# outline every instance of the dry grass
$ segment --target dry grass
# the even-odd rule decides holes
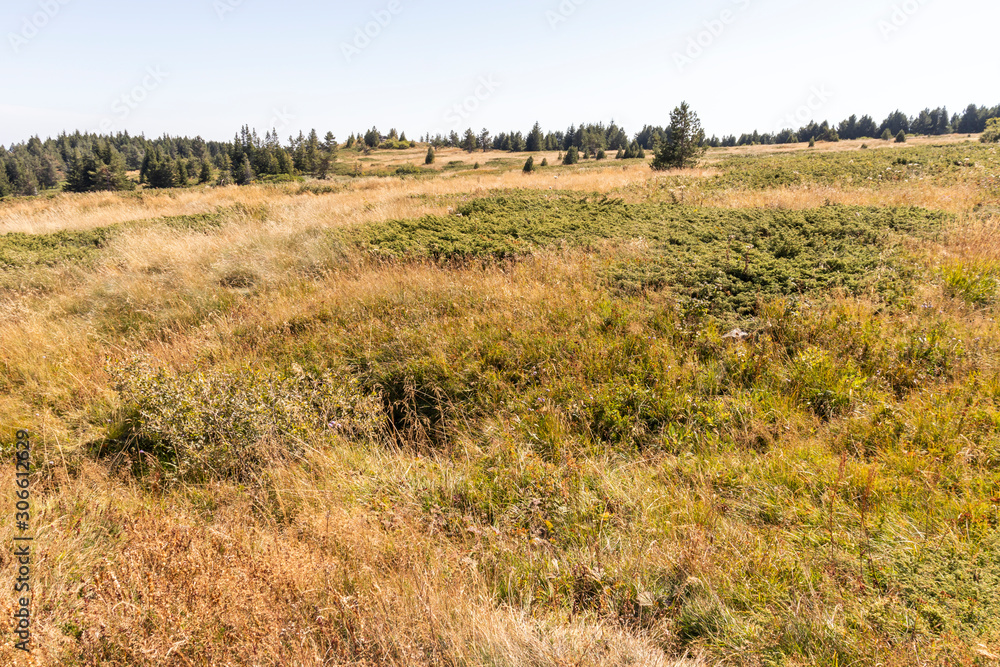
[[[585,449],[563,412],[521,408],[518,395],[495,416],[461,427],[451,450],[429,451],[317,433],[297,459],[278,461],[254,484],[165,485],[157,475],[135,476],[122,459],[94,459],[86,446],[101,437],[118,401],[106,363],[140,353],[156,365],[180,370],[251,365],[259,368],[350,353],[352,364],[391,348],[424,356],[446,369],[482,352],[477,337],[540,354],[561,338],[588,327],[593,337],[558,372],[577,373],[602,355],[600,335],[646,341],[660,335],[651,322],[673,307],[661,294],[628,301],[625,316],[610,305],[597,277],[606,264],[640,254],[639,244],[595,252],[555,251],[509,265],[445,267],[427,263],[375,263],[331,243],[323,231],[390,219],[445,213],[461,199],[520,188],[608,193],[632,201],[718,173],[656,174],[643,165],[611,163],[522,175],[518,169],[337,182],[342,191],[297,195],[298,186],[196,189],[167,193],[71,195],[0,203],[0,230],[35,233],[100,227],[136,220],[229,210],[223,226],[208,233],[147,225],[122,232],[92,265],[38,267],[0,292],[0,416],[5,447],[16,424],[36,433],[34,653],[29,660],[12,650],[9,630],[0,631],[0,664],[71,665],[559,665],[834,664],[843,655],[878,655],[885,665],[990,662],[995,639],[913,634],[892,644],[865,624],[893,599],[855,571],[862,531],[856,509],[867,479],[873,479],[883,522],[910,537],[912,512],[939,520],[933,538],[962,540],[958,518],[993,488],[983,441],[920,458],[916,452],[855,453],[850,428],[866,428],[876,408],[863,403],[831,424],[795,407],[790,396],[759,407],[750,395],[729,396],[726,411],[749,413],[729,448],[656,453]],[[881,321],[883,303],[843,298],[785,317],[777,306],[761,316],[760,328],[806,337],[813,345],[917,343],[935,325],[970,342],[961,375],[887,403],[920,430],[959,422],[963,414],[943,397],[975,394],[983,411],[996,380],[996,305],[972,307],[946,295],[933,277],[919,287],[914,309]],[[972,185],[932,186],[905,182],[873,189],[809,187],[704,194],[700,204],[725,207],[808,208],[828,203],[921,206],[959,213],[946,236],[915,244],[930,268],[1000,261],[996,216],[976,207],[996,203]],[[487,522],[474,513],[473,492],[527,478],[573,512],[603,501],[596,538],[562,547],[551,533],[514,530],[516,503]],[[672,619],[645,624],[624,620],[612,597],[563,603],[558,586],[601,580],[653,590],[678,577],[680,590],[718,615],[689,618],[691,638]],[[723,366],[719,360],[691,361],[659,339],[651,344],[676,366],[676,383],[710,382]],[[708,326],[695,344],[733,364],[740,355]],[[502,597],[506,577],[522,597],[554,587],[551,600]],[[423,150],[375,155],[386,164],[422,160]],[[0,588],[12,589],[10,552],[0,555]],[[540,463],[537,448],[548,437],[563,448]],[[795,367],[772,347],[775,377]],[[0,474],[0,497],[13,498],[13,476]],[[870,632],[871,647],[850,645],[858,632]],[[0,538],[11,543],[14,526],[0,522]],[[545,376],[549,360],[541,355],[530,362]],[[480,158],[440,152],[437,161]],[[236,288],[223,285],[235,273],[245,278]],[[484,467],[489,459],[504,462],[500,472]],[[570,493],[586,479],[589,493]],[[827,510],[837,526],[825,532]]]

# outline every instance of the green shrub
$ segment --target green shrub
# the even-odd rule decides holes
[[[995,143],[1000,142],[1000,118],[992,118],[987,121],[986,128],[979,140],[983,143]]]
[[[202,482],[214,479],[250,480],[274,459],[301,453],[305,439],[311,432],[324,430],[356,435],[374,435],[379,427],[381,413],[373,396],[361,394],[355,381],[335,378],[330,375],[310,376],[299,370],[289,373],[280,372],[266,373],[251,368],[175,374],[137,360],[111,370],[121,406],[100,452],[122,452],[155,459],[171,481]]]

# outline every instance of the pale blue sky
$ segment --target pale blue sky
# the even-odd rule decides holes
[[[371,126],[404,129],[412,139],[427,131],[528,129],[537,118],[546,129],[562,129],[572,123],[616,120],[633,134],[644,124],[667,124],[671,108],[685,99],[698,111],[709,135],[774,130],[791,114],[838,121],[852,113],[871,114],[879,120],[898,107],[912,115],[925,106],[947,105],[953,114],[968,104],[1000,105],[1000,51],[997,47],[998,2],[983,0],[843,0],[836,2],[797,2],[789,0],[714,0],[702,3],[637,0],[442,0],[360,0],[353,2],[238,0],[4,0],[0,8],[0,144],[75,130],[122,129],[151,136],[169,133],[228,140],[244,122],[261,130],[277,125],[283,139],[300,129],[332,130],[340,139]],[[354,40],[380,13],[384,25],[370,24],[370,44]]]

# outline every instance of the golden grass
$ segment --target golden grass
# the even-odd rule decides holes
[[[526,552],[539,563],[554,559],[550,549],[506,536],[484,547],[477,538],[447,539],[428,526],[419,492],[428,488],[458,491],[469,462],[335,440],[310,442],[302,460],[273,466],[259,487],[230,484],[168,488],[133,478],[117,461],[91,459],[84,446],[102,434],[90,420],[116,403],[104,364],[138,351],[170,369],[269,361],[272,346],[288,338],[287,322],[326,310],[349,314],[366,302],[396,310],[430,310],[466,299],[485,306],[462,321],[434,316],[415,335],[438,345],[446,328],[500,322],[515,330],[532,327],[546,313],[594,297],[592,257],[580,252],[552,252],[515,265],[447,270],[429,264],[371,265],[354,256],[336,257],[317,230],[446,212],[457,194],[482,196],[513,188],[580,190],[640,199],[677,174],[656,174],[645,166],[612,164],[523,175],[518,170],[400,179],[364,178],[341,183],[342,192],[294,195],[297,186],[194,189],[135,197],[110,194],[71,195],[0,203],[0,231],[47,232],[238,208],[219,231],[208,234],[155,227],[136,228],[114,238],[110,251],[92,268],[39,268],[46,288],[0,291],[0,411],[5,441],[14,425],[29,425],[36,434],[36,461],[44,462],[35,484],[35,648],[29,661],[12,649],[9,632],[0,632],[0,664],[69,665],[677,665],[705,664],[698,657],[670,651],[676,638],[611,622],[595,615],[497,604],[490,592],[485,556]],[[716,587],[776,576],[781,567],[811,568],[817,564],[798,560],[798,543],[777,527],[754,530],[727,515],[712,480],[727,475],[726,459],[699,470],[679,459],[623,461],[610,455],[580,463],[580,476],[594,477],[611,497],[640,507],[603,545],[579,550],[579,564],[599,569],[603,551],[615,552],[615,565],[641,579],[649,571],[709,572]],[[713,206],[806,208],[828,203],[925,206],[960,213],[949,235],[931,247],[938,261],[1000,261],[997,217],[973,210],[990,199],[973,187],[901,184],[868,190],[815,187],[717,193],[699,202]],[[753,460],[757,474],[812,476],[830,466],[830,429],[811,423],[812,436],[789,440]],[[994,309],[969,311],[927,284],[920,300],[988,342],[995,337]],[[359,340],[385,322],[368,312],[351,325]],[[226,290],[220,281],[237,270],[253,275],[248,289]],[[787,614],[834,624],[806,599]],[[106,325],[135,315],[146,318],[148,329],[109,330]],[[12,590],[11,556],[0,553],[0,589]],[[849,464],[844,478],[856,487],[869,468],[863,459]],[[911,664],[915,642],[891,650],[893,665]],[[874,305],[842,303],[860,320],[870,318]],[[0,496],[13,498],[12,475],[0,475]],[[667,492],[655,485],[667,473],[679,477]],[[684,175],[693,182],[716,173],[709,168]],[[0,538],[10,545],[14,527],[3,521]],[[384,159],[422,159],[422,149]],[[385,506],[386,489],[393,489],[396,505]],[[9,613],[10,595],[0,598],[0,610]],[[466,443],[489,452],[494,442]],[[757,512],[751,497],[739,511]],[[741,662],[735,648],[723,662]],[[732,455],[731,470],[748,463]],[[801,425],[782,423],[787,434]],[[442,150],[437,165],[452,157]]]
[[[710,163],[716,158],[731,157],[737,155],[762,155],[807,151],[823,153],[856,151],[866,144],[870,148],[900,148],[957,144],[968,142],[978,142],[980,134],[966,135],[951,134],[936,136],[908,136],[906,143],[895,143],[895,139],[887,141],[876,139],[843,140],[836,142],[817,142],[811,149],[807,141],[794,144],[765,145],[730,147],[711,149],[706,157]]]

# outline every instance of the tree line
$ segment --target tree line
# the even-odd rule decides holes
[[[151,139],[123,132],[111,136],[76,132],[42,140],[37,136],[8,148],[0,145],[0,196],[31,195],[62,185],[64,190],[76,192],[131,189],[138,185],[126,174],[138,171],[138,184],[158,188],[183,187],[196,184],[242,185],[258,181],[282,181],[305,175],[323,179],[334,173],[357,174],[337,158],[341,150],[363,153],[379,150],[414,148],[419,144],[394,128],[384,135],[377,127],[351,134],[342,146],[330,131],[321,138],[315,129],[281,141],[276,130],[266,132],[263,138],[246,125],[228,142],[169,136]],[[529,152],[560,151],[565,165],[588,158],[603,159],[612,151],[617,159],[644,158],[646,151],[658,152],[661,146],[675,143],[671,127],[646,125],[633,136],[614,122],[572,125],[564,131],[544,131],[538,122],[527,133],[517,130],[494,133],[487,129],[422,136],[419,140],[432,151],[447,147],[473,151]],[[991,119],[1000,117],[1000,107],[969,106],[961,113],[949,114],[946,107],[924,109],[913,117],[897,110],[878,123],[869,115],[850,117],[833,126],[826,121],[770,133],[749,133],[701,139],[702,147],[715,147],[897,137],[909,134],[939,135],[983,133]]]
[[[984,132],[989,119],[1000,117],[1000,105],[993,107],[981,107],[971,104],[961,113],[950,115],[946,107],[924,109],[915,116],[909,116],[898,110],[891,113],[879,124],[869,115],[860,116],[852,115],[835,126],[825,121],[819,125],[812,121],[798,129],[788,128],[776,133],[760,133],[756,131],[737,137],[733,135],[708,140],[708,144],[714,147],[737,146],[759,144],[779,144],[818,141],[850,140],[867,138],[888,140],[902,133],[920,135],[975,134]]]
[[[138,183],[155,188],[183,187],[196,184],[241,185],[257,181],[280,181],[304,174],[324,179],[333,171],[340,145],[331,131],[321,139],[315,129],[307,135],[301,133],[282,144],[276,132],[267,132],[262,139],[256,131],[244,126],[231,142],[206,141],[200,137],[193,138],[164,136],[156,139],[130,135],[126,132],[106,136],[87,133],[62,134],[45,140],[35,137],[9,148],[0,145],[0,196],[19,195],[31,196],[63,183],[63,190],[74,192],[133,189],[138,184],[128,177],[128,172],[138,172]]]

